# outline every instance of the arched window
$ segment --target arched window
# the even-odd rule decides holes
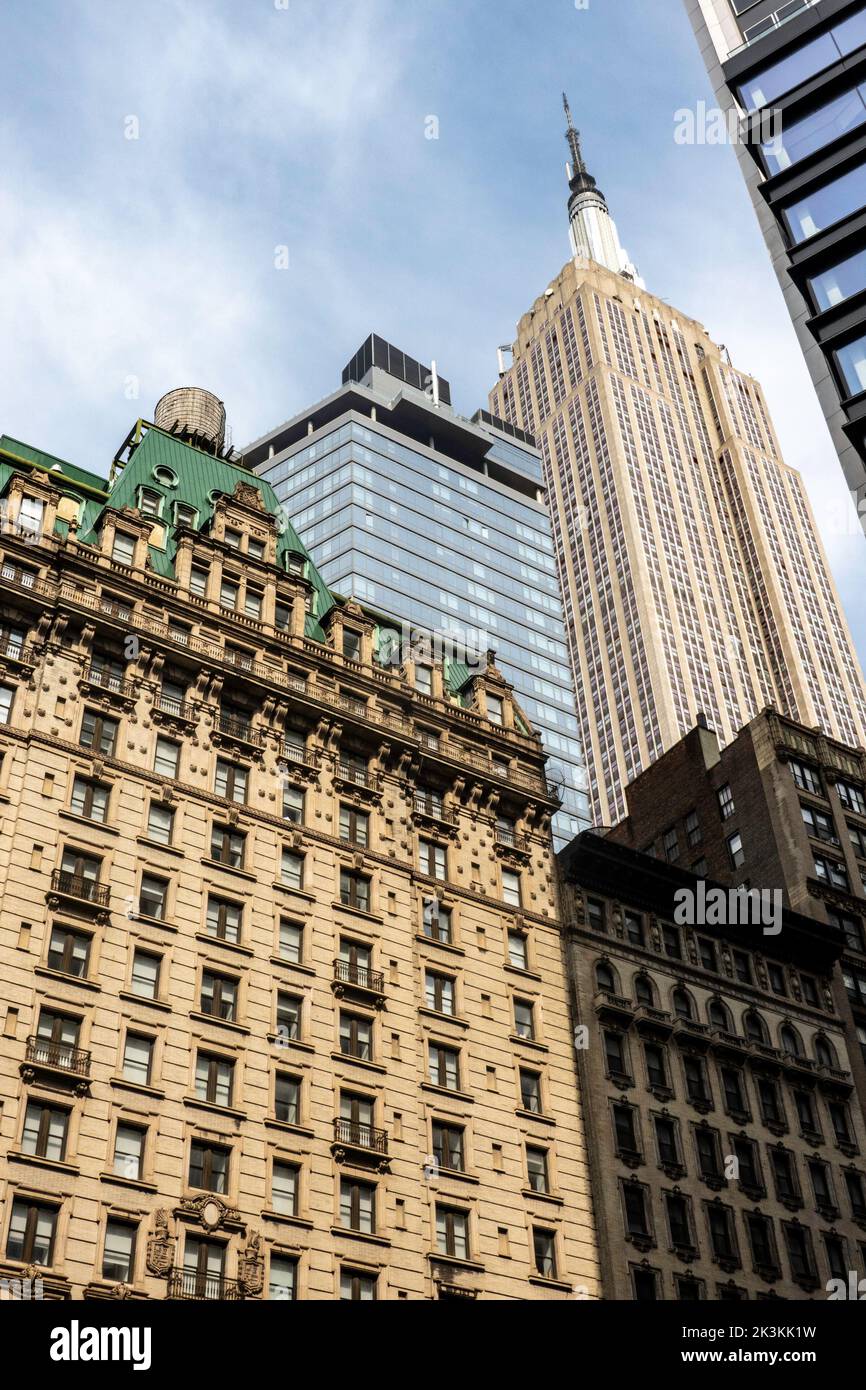
[[[612,967],[606,962],[599,962],[596,967],[596,983],[599,990],[615,993],[617,992],[616,977]]]
[[[634,985],[635,1000],[637,1004],[649,1007],[654,1007],[655,1003],[655,993],[652,983],[648,977],[644,975],[639,975],[635,978]]]
[[[707,1011],[709,1023],[715,1028],[730,1032],[730,1017],[727,1008],[721,1000],[714,999],[709,1002]]]
[[[673,998],[673,1003],[675,1015],[679,1018],[689,1020],[694,1019],[694,1009],[690,995],[683,989],[679,988],[674,991]]]
[[[757,1013],[750,1012],[745,1015],[744,1022],[746,1038],[753,1042],[765,1044],[767,1041],[767,1031],[763,1021]]]
[[[799,1035],[794,1028],[787,1024],[782,1026],[780,1033],[780,1041],[783,1052],[787,1055],[793,1057],[803,1057],[803,1046]]]
[[[836,1052],[831,1043],[823,1035],[818,1035],[815,1040],[814,1046],[816,1059],[821,1066],[834,1068],[838,1065]]]

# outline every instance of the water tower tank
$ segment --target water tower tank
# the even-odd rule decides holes
[[[225,443],[226,412],[223,404],[212,392],[192,386],[172,389],[160,399],[155,408],[154,423],[161,429],[174,433],[188,442],[213,453],[221,453]]]

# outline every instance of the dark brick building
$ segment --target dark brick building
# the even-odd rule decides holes
[[[700,725],[627,787],[629,817],[611,832],[613,839],[727,884],[783,890],[785,904],[794,910],[835,925],[843,934],[844,950],[835,987],[849,1037],[849,1049],[861,1104],[866,1108],[866,754],[767,709],[746,726],[732,743],[720,750],[715,733]]]
[[[786,910],[777,936],[766,936],[759,927],[677,926],[675,892],[702,887],[695,875],[588,832],[559,855],[581,1077],[604,1295],[609,1299],[724,1300],[825,1297],[828,1280],[866,1271],[866,1133],[853,1086],[845,1032],[832,987],[834,966],[844,946],[841,929]]]

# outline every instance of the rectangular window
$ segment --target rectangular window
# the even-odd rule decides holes
[[[440,1254],[459,1259],[467,1260],[469,1256],[468,1214],[462,1210],[436,1204],[436,1225],[437,1249]]]
[[[342,1267],[340,1273],[340,1301],[375,1301],[377,1297],[377,1277],[370,1273],[349,1268]]]
[[[202,1013],[229,1021],[235,1021],[237,1008],[238,980],[232,977],[219,974],[206,969],[202,974],[200,1009]]]
[[[298,1214],[298,1203],[300,1170],[294,1165],[275,1161],[273,1166],[272,1187],[272,1209],[279,1214],[293,1216]]]
[[[277,1031],[281,1038],[291,1040],[298,1040],[301,1035],[301,1025],[302,1001],[300,997],[279,990],[277,996],[276,1021]]]
[[[339,1023],[340,1050],[345,1055],[364,1060],[372,1060],[372,1022],[362,1016],[341,1012]]]
[[[52,1262],[58,1208],[18,1198],[13,1202],[6,1251],[7,1259],[49,1267]]]
[[[453,978],[428,970],[425,975],[425,997],[426,1007],[438,1013],[453,1016],[455,1012],[455,983]]]
[[[64,926],[55,926],[52,930],[47,963],[49,968],[65,974],[83,978],[87,977],[91,939],[88,935]]]
[[[236,579],[225,576],[222,579],[220,587],[220,605],[224,608],[233,611],[237,609],[240,591],[240,587],[239,583]]]
[[[245,615],[260,621],[262,612],[263,598],[261,591],[254,589],[247,585],[245,593],[244,608]]]
[[[209,895],[207,905],[206,928],[209,935],[231,942],[238,942],[240,937],[242,910],[238,904]]]
[[[801,243],[863,207],[866,202],[866,165],[861,164],[816,188],[806,196],[783,210],[783,215],[794,242]]]
[[[502,898],[506,904],[519,908],[521,904],[521,883],[519,873],[503,869],[501,874],[502,882]]]
[[[500,727],[503,725],[503,701],[500,697],[488,694],[486,698],[487,712],[490,723]]]
[[[370,880],[364,876],[349,870],[340,870],[340,902],[344,905],[366,913],[370,912]]]
[[[840,802],[846,809],[862,816],[866,816],[866,793],[863,788],[847,781],[837,781],[836,788]]]
[[[344,1178],[340,1184],[340,1222],[343,1227],[365,1234],[374,1234],[376,1229],[375,1214],[375,1185]]]
[[[460,1078],[459,1071],[459,1052],[455,1049],[430,1042],[429,1047],[428,1064],[429,1068],[428,1072],[430,1083],[443,1089],[458,1090]]]
[[[0,685],[0,725],[5,725],[9,724],[14,697],[14,690],[8,686]]]
[[[193,565],[190,574],[190,589],[193,594],[202,598],[206,597],[209,578],[209,569],[202,567]]]
[[[212,826],[211,841],[211,860],[236,868],[243,868],[246,836],[232,827],[216,823]]]
[[[131,567],[134,559],[136,543],[136,539],[133,535],[119,531],[115,531],[112,552],[112,559],[115,563]]]
[[[301,1082],[299,1078],[285,1073],[278,1073],[275,1082],[275,1118],[282,1123],[296,1125],[300,1124],[301,1088]]]
[[[136,1227],[128,1223],[110,1219],[107,1224],[103,1251],[102,1278],[123,1284],[132,1283],[134,1278],[134,1263],[136,1236]]]
[[[514,1026],[516,1036],[528,1040],[533,1040],[535,1036],[534,1008],[532,1002],[522,999],[514,999]]]
[[[547,1151],[536,1147],[527,1146],[526,1153],[528,1182],[530,1190],[536,1193],[546,1194],[550,1192]]]
[[[141,883],[139,899],[139,911],[142,916],[162,921],[166,918],[168,890],[168,882],[154,875],[143,873]]]
[[[727,843],[731,863],[734,868],[738,868],[742,866],[745,861],[745,856],[741,834],[737,832],[728,838]]]
[[[141,1181],[143,1176],[144,1153],[146,1138],[146,1130],[140,1127],[119,1123],[116,1130],[113,1163],[113,1174],[129,1181]]]
[[[157,737],[154,762],[154,771],[160,775],[175,779],[178,775],[180,746],[176,743],[161,736]]]
[[[73,813],[96,822],[106,823],[110,788],[77,776],[74,780],[70,808]]]
[[[419,865],[421,872],[438,879],[443,880],[447,879],[446,858],[446,848],[431,841],[420,839],[419,844]]]
[[[345,842],[365,847],[369,844],[369,815],[348,805],[340,805],[340,838]]]
[[[171,807],[155,802],[149,806],[147,830],[147,838],[155,843],[164,844],[171,844],[173,835],[174,811]]]
[[[81,746],[104,756],[111,757],[114,753],[119,725],[115,720],[105,717],[97,711],[86,709],[83,716],[79,742]]]
[[[789,765],[794,782],[799,789],[815,795],[823,795],[823,788],[819,774],[812,767],[797,760],[791,759]]]
[[[302,889],[303,881],[304,857],[294,852],[284,848],[281,855],[281,881],[284,885],[297,890]]]
[[[524,971],[528,969],[527,954],[527,940],[523,933],[515,931],[509,931],[507,936],[509,965]]]
[[[40,1157],[61,1163],[65,1158],[69,1112],[34,1100],[27,1104],[21,1147],[23,1153]]]
[[[624,914],[624,920],[626,936],[629,942],[640,947],[644,945],[644,923],[641,915],[627,910]]]
[[[676,827],[672,827],[663,833],[663,843],[665,855],[668,862],[676,862],[679,858],[680,853],[678,835]]]
[[[692,811],[686,817],[684,822],[688,846],[693,848],[699,845],[702,841],[702,832],[698,816],[696,811]]]
[[[234,1064],[230,1060],[200,1051],[196,1057],[195,1090],[198,1099],[217,1106],[229,1107],[232,1102]]]
[[[432,898],[424,900],[423,911],[423,934],[431,940],[446,944],[450,944],[452,940],[452,921],[451,910],[441,905],[437,899]]]
[[[160,957],[144,951],[136,950],[133,957],[131,984],[131,992],[142,998],[151,999],[156,999],[158,995],[161,963]]]
[[[193,1141],[191,1145],[188,1181],[191,1187],[223,1194],[227,1191],[230,1153],[228,1148],[202,1141]]]
[[[540,1074],[521,1067],[519,1075],[521,1109],[527,1113],[542,1114],[541,1078]]]
[[[125,1080],[147,1087],[151,1081],[154,1044],[153,1039],[139,1034],[128,1033],[125,1041],[122,1066],[122,1075]]]
[[[280,920],[279,933],[279,953],[282,959],[295,964],[301,963],[303,948],[303,925],[284,918]]]
[[[216,794],[237,804],[246,804],[248,773],[247,769],[218,758],[216,766],[215,781],[214,789]]]
[[[432,1128],[433,1154],[437,1164],[442,1168],[459,1172],[465,1171],[464,1156],[464,1133],[461,1127],[441,1122],[434,1122]]]
[[[304,815],[304,792],[299,788],[284,784],[283,790],[282,811],[283,819],[290,823],[302,824]]]

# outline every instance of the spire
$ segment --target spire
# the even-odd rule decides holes
[[[563,104],[568,123],[568,128],[565,137],[569,146],[572,158],[571,163],[574,173],[587,173],[583,159],[580,141],[580,136],[574,125],[572,114],[566,93],[563,92]]]
[[[571,242],[574,255],[601,264],[641,286],[642,282],[622,247],[604,195],[588,170],[583,156],[580,135],[575,126],[567,94],[563,93],[563,105],[567,120],[566,139],[572,159],[567,166],[570,194],[568,206]]]

